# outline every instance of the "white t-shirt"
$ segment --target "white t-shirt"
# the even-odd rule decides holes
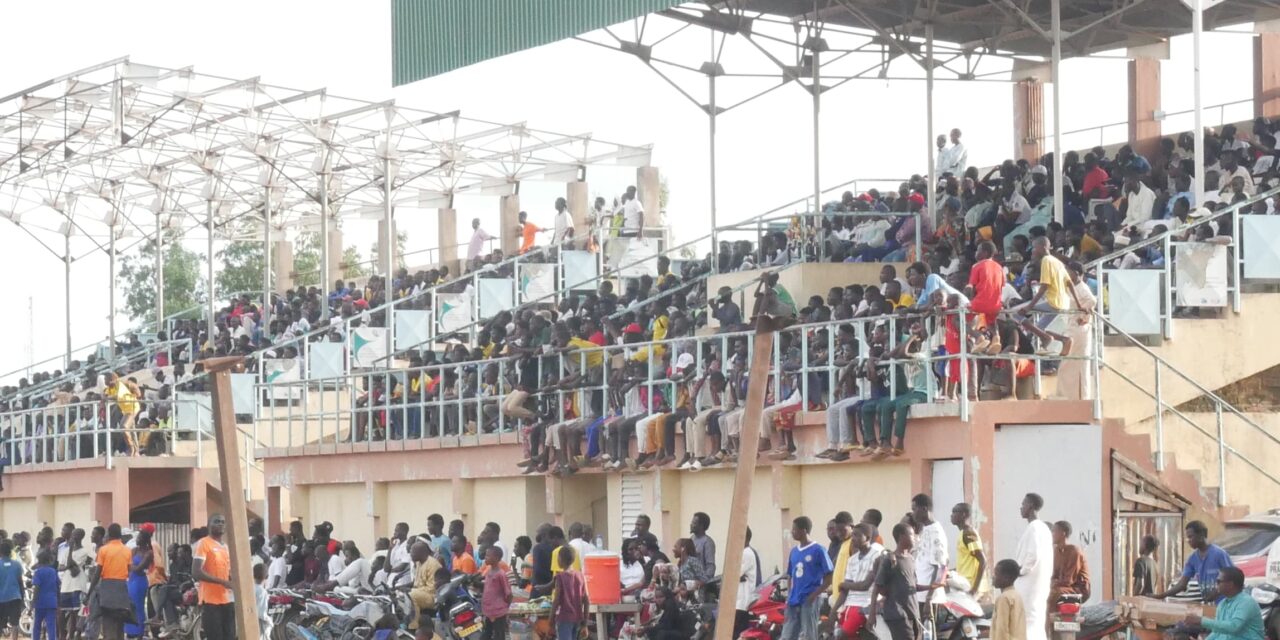
[[[349,564],[339,573],[330,578],[337,582],[339,587],[349,587],[357,589],[367,589],[371,587],[369,581],[371,568],[368,559],[361,557],[355,559]]]
[[[588,554],[597,552],[598,550],[592,543],[579,538],[579,539],[570,540],[568,543],[574,550],[576,555],[580,562]]]
[[[559,244],[571,239],[573,235],[574,225],[572,218],[568,210],[566,209],[557,213],[554,220],[554,231],[553,244]]]
[[[641,228],[644,213],[645,213],[643,206],[637,197],[630,200],[625,203],[622,208],[623,220],[623,228],[626,230],[637,230]]]
[[[87,566],[92,565],[94,560],[94,555],[88,549],[83,546],[73,552],[69,552],[69,546],[64,545],[59,548],[57,561],[60,566],[68,564],[68,552],[72,562],[80,566],[81,570],[77,576],[71,576],[69,571],[58,572],[61,582],[60,593],[87,592],[89,583]]]
[[[743,551],[740,564],[740,582],[736,602],[736,610],[747,611],[756,598],[756,589],[761,580],[760,569],[761,564],[757,551],[748,545]]]
[[[288,566],[283,555],[277,557],[273,557],[268,567],[267,577],[265,583],[267,589],[278,589],[286,586],[286,582],[288,570]]]
[[[946,535],[941,523],[936,521],[923,528],[920,534],[918,543],[913,552],[916,570],[916,580],[919,585],[929,585],[939,567],[944,573],[948,563],[948,556]],[[932,603],[938,604],[946,602],[945,589],[940,588],[933,591]],[[928,591],[917,591],[917,602],[926,602]],[[936,577],[941,583],[942,574],[938,573]]]
[[[644,580],[644,568],[642,562],[637,562],[630,564],[623,562],[620,566],[620,579],[621,585],[625,588],[638,584]]]
[[[487,232],[481,228],[476,228],[474,231],[469,243],[467,257],[468,261],[473,260],[479,256],[483,248],[485,242],[491,240],[492,236]]]
[[[342,555],[331,555],[327,563],[328,572],[331,579],[333,579],[345,569],[346,565],[345,561]]]
[[[878,543],[873,542],[867,552],[860,556],[855,553],[849,556],[843,581],[852,582],[862,582],[866,580],[875,566],[877,559],[884,554],[885,548]],[[849,591],[846,596],[844,606],[870,607],[871,602],[870,589],[858,591]]]

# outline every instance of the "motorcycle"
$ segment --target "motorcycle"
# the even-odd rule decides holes
[[[442,624],[438,634],[446,640],[467,640],[478,639],[483,627],[483,620],[480,614],[479,598],[471,591],[477,586],[480,576],[460,575],[453,578],[448,584],[441,587],[437,594],[437,615]]]
[[[756,590],[756,598],[748,608],[751,621],[740,636],[740,640],[778,640],[784,623],[789,581],[788,576],[776,574],[764,580]]]
[[[936,608],[935,637],[939,639],[958,640],[975,640],[981,636],[989,634],[991,611],[983,608],[969,592],[971,588],[969,581],[954,571],[947,575],[946,602]]]
[[[1252,588],[1251,596],[1261,609],[1267,640],[1280,640],[1280,587],[1270,583],[1263,583]]]

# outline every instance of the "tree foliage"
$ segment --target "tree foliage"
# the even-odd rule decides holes
[[[177,234],[169,233],[163,246],[164,300],[163,315],[167,317],[183,312],[182,317],[198,317],[201,312],[201,306],[206,299],[201,273],[205,263],[203,254],[192,252],[183,247]],[[122,257],[118,277],[118,284],[125,289],[124,310],[132,320],[150,319],[154,318],[156,307],[156,245],[153,239],[143,244],[137,254]]]
[[[397,269],[406,267],[406,263],[404,257],[406,251],[407,241],[407,232],[401,231],[396,232],[396,246],[394,255]],[[369,264],[372,266],[360,275],[378,273],[382,270],[382,259],[379,254],[379,242],[374,242],[370,248],[370,257]]]

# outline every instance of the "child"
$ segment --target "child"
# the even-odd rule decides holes
[[[480,640],[506,640],[508,635],[508,622],[507,615],[513,596],[507,574],[503,567],[503,550],[496,546],[489,546],[485,551],[484,561],[485,569],[481,608],[486,622]]]
[[[990,640],[1025,640],[1027,627],[1025,606],[1020,596],[1013,586],[1019,575],[1021,570],[1017,562],[1011,559],[1004,559],[996,564],[993,575],[993,584],[1000,592],[996,600],[991,629]]]
[[[39,552],[32,582],[34,589],[33,603],[34,619],[33,640],[54,640],[58,638],[56,627],[60,586],[58,574],[54,566],[52,553],[47,549]]]
[[[559,565],[567,568],[556,574],[553,580],[553,598],[552,613],[555,626],[557,640],[578,640],[580,626],[588,619],[588,600],[584,580],[580,572],[573,568],[575,560],[575,552],[571,546],[565,545],[559,549]]]
[[[254,593],[260,630],[260,637],[266,638],[271,636],[272,628],[272,622],[267,612],[269,604],[269,596],[264,584],[268,573],[266,564],[259,563],[252,567],[253,577],[255,585]]]

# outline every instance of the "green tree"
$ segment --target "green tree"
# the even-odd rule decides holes
[[[205,298],[204,284],[200,276],[204,262],[204,256],[183,247],[177,234],[169,233],[164,243],[163,271],[164,275],[164,304],[163,315],[167,317],[182,312],[181,317],[199,317]],[[122,258],[117,283],[125,289],[124,310],[131,320],[154,319],[156,304],[156,243],[152,240],[145,243],[136,254]]]
[[[294,242],[293,251],[293,281],[295,286],[318,286],[331,283],[322,283],[321,264],[321,246],[319,233],[314,232],[301,232]],[[331,260],[337,258],[331,256]]]
[[[240,242],[229,242],[217,254],[217,258],[222,264],[215,277],[217,291],[220,298],[225,298],[234,293],[261,291],[263,283],[264,255],[262,242],[244,241]]]
[[[342,277],[348,279],[363,277],[369,273],[369,272],[357,247],[352,244],[344,250],[341,261]]]

